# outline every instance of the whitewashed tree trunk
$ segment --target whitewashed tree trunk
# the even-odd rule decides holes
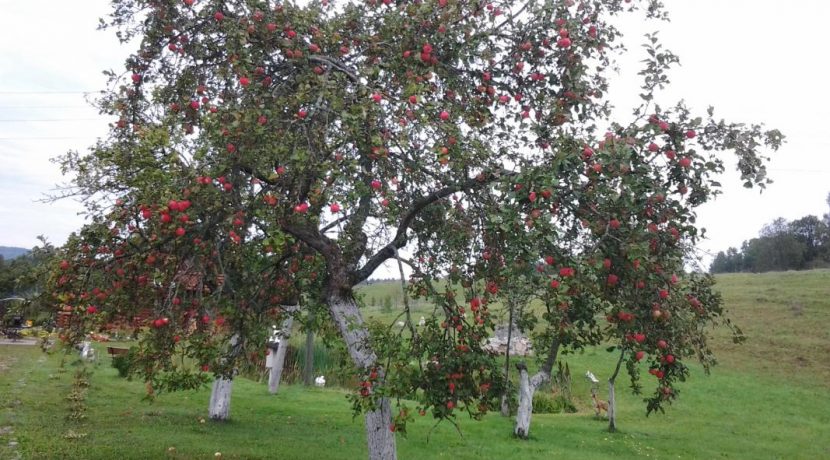
[[[217,377],[214,381],[209,406],[209,415],[211,419],[219,421],[224,421],[229,419],[230,415],[230,408],[233,380],[222,377]]]
[[[514,433],[517,437],[525,439],[528,437],[530,424],[532,415],[532,400],[536,389],[531,385],[526,366],[522,362],[516,365],[519,372],[519,398]]]
[[[615,384],[614,380],[609,380],[608,384],[609,388],[608,404],[607,413],[609,421],[609,432],[616,432],[616,409],[615,388]]]
[[[232,378],[220,377],[215,378],[212,389],[211,396],[209,403],[209,417],[214,420],[223,421],[230,419],[230,407],[233,381]],[[236,353],[236,348],[239,343],[239,336],[235,335],[231,337],[229,344],[231,356]]]
[[[282,322],[281,329],[280,342],[273,360],[273,364],[269,373],[269,394],[276,394],[278,391],[284,366],[285,357],[288,346],[288,339],[290,338],[291,330],[293,326],[293,316],[291,316],[289,311],[289,316]]]
[[[367,369],[377,365],[377,357],[369,345],[368,339],[369,334],[355,301],[349,292],[336,292],[330,291],[327,295],[327,303],[332,317],[346,345],[350,356],[355,365],[360,369]],[[392,422],[390,401],[386,398],[382,398],[379,402],[381,407],[365,414],[365,422],[369,460],[396,460],[396,446],[394,433],[390,429]],[[383,375],[381,368],[378,375]]]
[[[546,360],[539,371],[532,377],[528,376],[527,369],[524,362],[519,362],[516,366],[520,373],[519,386],[519,405],[517,411],[516,422],[514,428],[514,434],[521,439],[527,439],[529,435],[532,412],[532,402],[535,391],[543,384],[550,381],[552,368],[558,354],[559,344],[558,340],[554,340],[551,344]]]

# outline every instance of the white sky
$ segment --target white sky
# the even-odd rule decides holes
[[[732,170],[724,180],[724,195],[701,209],[699,223],[708,229],[709,240],[700,247],[713,253],[756,236],[762,225],[779,216],[791,220],[810,214],[821,215],[828,211],[825,200],[830,188],[830,64],[826,58],[830,43],[825,29],[830,21],[830,3],[825,0],[664,0],[672,16],[671,24],[632,22],[627,24],[632,51],[639,54],[639,38],[643,33],[660,29],[663,44],[680,56],[682,66],[671,72],[672,85],[660,98],[665,105],[682,98],[702,116],[709,105],[716,106],[716,116],[749,123],[760,122],[783,131],[788,141],[773,158],[768,171],[775,182],[763,193],[743,189]],[[108,69],[123,70],[123,59],[131,49],[120,47],[113,34],[97,31],[98,18],[109,12],[108,0],[85,0],[81,2],[0,0],[0,121],[0,245],[30,247],[36,244],[36,235],[44,234],[55,244],[62,244],[70,233],[83,223],[77,212],[81,207],[68,199],[49,205],[37,201],[63,180],[57,167],[48,160],[69,150],[83,150],[107,130],[105,121],[86,103],[82,92],[102,90],[106,81],[101,71]],[[624,76],[612,89],[611,98],[626,115],[636,102],[638,80]],[[624,67],[624,74],[635,74],[638,67]]]

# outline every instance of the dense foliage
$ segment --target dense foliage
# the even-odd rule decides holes
[[[139,47],[100,100],[101,111],[115,117],[110,134],[86,154],[70,153],[61,159],[65,172],[77,175],[73,192],[86,198],[92,221],[69,241],[55,277],[54,297],[75,318],[64,338],[77,341],[89,327],[140,316],[146,329],[135,361],[152,388],[172,389],[197,380],[184,355],[218,375],[230,375],[237,362],[262,348],[264,326],[287,311],[280,306],[295,303],[328,315],[346,345],[360,382],[352,399],[356,410],[365,410],[371,458],[394,458],[394,431],[403,429],[415,410],[401,406],[393,420],[389,398],[416,399],[419,412],[451,420],[460,410],[478,418],[496,404],[504,379],[498,362],[480,346],[493,327],[491,305],[514,292],[544,302],[536,317],[538,342],[574,350],[609,337],[625,348],[647,352],[658,381],[649,411],[674,397],[672,384],[686,375],[681,358],[706,350],[702,329],[721,314],[707,284],[682,278],[682,261],[698,237],[694,209],[716,194],[723,163],[714,151],[734,150],[745,186],[762,186],[767,182],[761,146],[779,147],[780,132],[694,115],[682,103],[668,109],[653,104],[654,92],[668,83],[666,72],[678,59],[648,36],[641,105],[631,120],[612,123],[606,95],[611,63],[622,50],[613,17],[642,9],[646,17],[665,17],[658,1],[544,1],[479,3],[460,0],[279,3],[261,0],[116,0],[108,26]],[[400,258],[399,251],[410,254],[411,294],[433,302],[436,314],[418,329],[404,310],[404,327],[371,327],[363,321],[352,291],[385,261]]]
[[[26,320],[30,320],[37,325],[49,324],[54,316],[54,308],[50,298],[42,297],[48,273],[52,269],[53,259],[56,249],[42,237],[38,237],[41,245],[35,247],[21,255],[8,260],[0,256],[0,299],[8,299],[0,303],[0,324],[6,323],[13,317],[21,317]]]

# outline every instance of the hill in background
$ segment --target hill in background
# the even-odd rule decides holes
[[[12,247],[0,246],[0,255],[6,260],[10,260],[30,252],[29,249],[17,247]]]

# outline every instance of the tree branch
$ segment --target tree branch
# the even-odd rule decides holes
[[[353,70],[349,68],[339,61],[335,59],[320,55],[310,55],[308,58],[309,61],[328,65],[337,70],[345,74],[351,80],[356,83],[360,83],[359,77],[357,75]]]
[[[424,209],[438,201],[448,197],[454,193],[464,190],[474,190],[489,184],[514,175],[515,173],[506,171],[491,173],[482,179],[478,177],[470,178],[463,183],[444,187],[414,201],[411,208],[404,214],[398,226],[395,237],[386,245],[372,255],[363,267],[351,274],[351,281],[356,284],[368,278],[383,262],[395,256],[396,250],[405,246],[408,241],[407,231],[414,220]]]

